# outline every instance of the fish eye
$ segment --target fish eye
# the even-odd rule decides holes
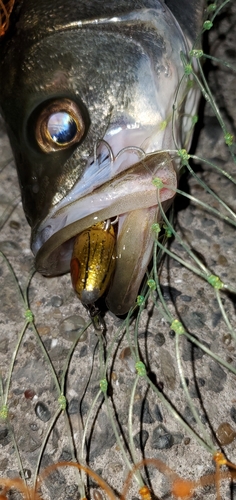
[[[76,103],[68,99],[59,99],[49,103],[41,112],[36,123],[36,131],[35,129],[37,143],[42,150],[47,153],[56,151],[67,148],[80,141],[84,134],[85,126],[80,110]]]

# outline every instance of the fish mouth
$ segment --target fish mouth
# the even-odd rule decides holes
[[[32,249],[36,256],[36,269],[41,273],[47,276],[58,275],[69,271],[75,237],[84,230],[102,221],[116,219],[117,230],[116,255],[116,262],[114,274],[108,289],[106,300],[109,310],[118,315],[125,314],[135,302],[141,283],[152,255],[154,237],[152,230],[152,224],[161,220],[160,208],[158,202],[157,189],[152,180],[159,177],[165,186],[159,190],[159,200],[166,212],[172,202],[177,184],[177,174],[178,168],[168,153],[160,152],[145,154],[139,148],[130,148],[124,154],[129,154],[132,149],[141,157],[137,162],[116,175],[114,173],[116,166],[114,165],[113,177],[95,189],[81,197],[74,199],[71,194],[54,208],[49,215],[32,234]],[[83,184],[84,180],[80,180],[78,184]]]

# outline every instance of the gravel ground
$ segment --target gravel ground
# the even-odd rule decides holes
[[[42,443],[45,444],[42,456],[41,471],[50,464],[71,459],[71,441],[67,423],[62,414],[56,419],[59,394],[48,363],[31,325],[26,329],[16,356],[8,397],[9,419],[0,421],[0,476],[10,478],[18,476],[20,471],[14,445],[13,430],[28,484],[32,484]],[[131,354],[128,337],[120,332],[115,341],[108,359],[110,386],[108,407],[100,395],[92,411],[87,430],[85,458],[92,469],[100,474],[117,492],[121,492],[129,468],[115,436],[109,415],[109,408],[117,424],[118,433],[128,443],[128,409],[135,377],[135,363]],[[183,477],[195,479],[214,470],[212,457],[173,416],[142,377],[138,383],[134,399],[132,431],[137,458],[143,457],[160,459]],[[235,347],[221,313],[213,288],[175,260],[168,258],[161,269],[161,283],[165,301],[174,317],[179,317],[189,331],[214,353],[219,355],[236,370]],[[235,376],[185,339],[181,337],[181,357],[184,374],[190,394],[202,422],[209,435],[211,430],[228,459],[235,463],[236,413]],[[74,295],[69,276],[47,279],[38,274],[33,277],[29,290],[30,306],[40,338],[60,379],[71,347],[88,320],[86,313]],[[197,430],[196,422],[185,399],[176,360],[174,335],[162,312],[150,302],[142,314],[139,327],[140,357],[145,361],[151,380],[175,407],[189,425]],[[236,279],[235,259],[236,245],[234,228],[195,204],[176,199],[176,227],[179,233],[213,273],[219,275],[224,282],[234,286]],[[9,216],[0,233],[0,249],[5,253],[14,269],[20,285],[24,291],[34,261],[29,246],[30,233],[21,205],[16,173],[2,120],[0,126],[0,177],[1,181],[0,216]],[[78,341],[69,366],[66,385],[69,421],[77,457],[81,460],[81,445],[84,426],[92,404],[98,392],[102,365],[99,359],[98,339],[91,325]],[[25,323],[25,308],[7,264],[1,259],[0,268],[0,364],[5,394],[9,369],[17,341]],[[209,105],[202,106],[203,117],[197,133],[195,154],[208,159],[231,174],[235,175],[235,167],[224,144],[224,138],[217,120]],[[229,131],[235,135],[236,114],[235,75],[230,69],[213,62],[207,66],[208,80]],[[236,52],[236,5],[232,0],[217,19],[208,40],[210,53],[235,65]],[[58,470],[46,478],[42,491],[45,498],[80,499],[77,477],[74,470],[67,468]],[[215,170],[196,160],[195,171],[230,207],[236,210],[235,186]],[[181,183],[183,188],[202,201],[223,212],[222,207],[199,184],[194,177],[185,177]],[[171,499],[169,479],[154,468],[149,468],[148,477],[158,498]],[[107,326],[106,342],[108,349],[122,324],[121,320],[108,313],[105,318]],[[223,303],[231,324],[235,325],[235,296],[224,294]],[[226,482],[222,486],[222,499],[236,498],[236,488]],[[217,498],[213,486],[197,491],[194,498]],[[90,497],[96,500],[102,498],[93,480],[89,480]],[[171,243],[171,250],[186,258],[177,240]],[[128,498],[135,500],[138,495],[137,483],[133,482]],[[130,343],[134,346],[134,322],[130,327]],[[46,443],[44,439],[50,426],[52,430]]]

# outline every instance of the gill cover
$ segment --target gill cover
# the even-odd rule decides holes
[[[189,146],[192,130],[191,116],[196,110],[198,93],[194,87],[189,89],[187,77],[183,77],[181,52],[187,54],[201,22],[203,1],[147,0],[72,0],[68,2],[61,0],[19,0],[14,7],[8,32],[0,41],[0,106],[5,120],[16,161],[25,213],[32,228],[32,249],[36,257],[36,268],[44,274],[51,275],[69,271],[75,237],[83,231],[100,222],[118,216],[117,241],[117,264],[107,298],[109,307],[118,314],[124,313],[134,301],[151,255],[153,242],[150,230],[151,223],[160,218],[155,188],[152,183],[153,176],[160,176],[171,189],[164,189],[161,198],[166,210],[173,199],[179,171],[179,164],[171,155],[159,152]],[[176,88],[182,80],[177,97]],[[176,110],[172,121],[174,101]]]

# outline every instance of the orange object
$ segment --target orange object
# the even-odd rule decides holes
[[[16,0],[7,0],[9,1],[0,0],[0,36],[6,35],[5,34],[9,26],[9,21],[10,17],[15,1]]]

